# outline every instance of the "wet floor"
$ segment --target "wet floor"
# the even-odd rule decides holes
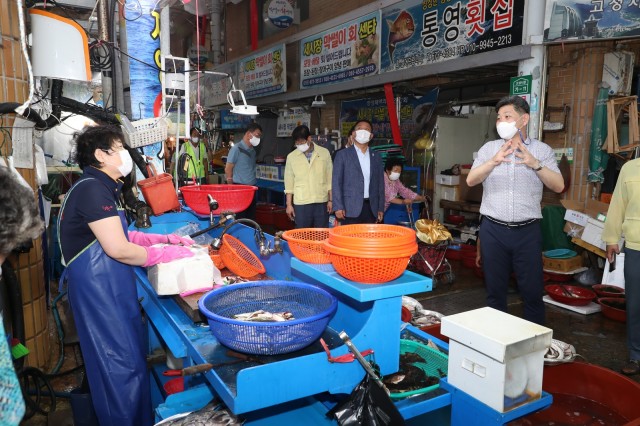
[[[617,371],[626,363],[627,357],[625,324],[608,319],[599,313],[584,315],[547,304],[546,316],[547,326],[553,330],[553,338],[572,344],[579,355],[589,362]],[[420,301],[424,308],[439,312],[445,315],[457,313],[485,306],[484,281],[473,274],[472,268],[465,268],[460,261],[450,261],[455,278],[451,283],[437,282],[433,291],[412,296]],[[62,395],[56,399],[55,411],[48,415],[37,413],[21,423],[26,426],[42,426],[47,425],[64,426],[73,424],[69,399]],[[56,392],[65,393],[78,386],[82,377],[77,371],[58,377],[52,378],[51,383]],[[79,359],[73,345],[67,345],[65,351],[64,362],[59,370],[61,372],[69,371],[76,367]],[[522,314],[522,306],[515,285],[510,289],[509,300],[509,313],[519,316]],[[54,327],[52,327],[52,367],[59,360],[57,338]],[[630,378],[640,383],[640,374]],[[43,405],[44,412],[50,410],[45,401]],[[578,284],[570,282],[566,284]]]

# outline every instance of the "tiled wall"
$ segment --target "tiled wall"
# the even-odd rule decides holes
[[[45,366],[50,356],[50,348],[47,315],[47,309],[41,239],[34,240],[34,246],[28,254],[15,255],[9,258],[21,283],[25,326],[26,345],[30,351],[25,364],[41,368]],[[0,102],[15,102],[21,104],[27,99],[29,91],[28,84],[27,68],[21,51],[18,13],[16,1],[2,0],[0,6]],[[5,157],[11,154],[12,146],[11,136],[14,114],[5,114],[1,117],[0,126],[9,132],[0,132],[0,154]],[[18,169],[24,178],[35,188],[35,170],[25,169]]]
[[[561,148],[565,146],[574,148],[571,185],[565,197],[580,200],[584,200],[597,194],[597,188],[587,182],[591,129],[594,107],[598,92],[598,85],[602,79],[604,54],[616,50],[616,44],[621,43],[622,50],[635,52],[636,67],[640,58],[640,40],[620,40],[589,43],[581,43],[553,45],[548,47],[548,80],[546,106],[559,107],[565,104],[571,107],[567,128],[565,132],[544,132],[543,140],[554,148]],[[549,202],[560,197],[545,190],[545,201]],[[551,117],[554,122],[560,117],[555,112]]]

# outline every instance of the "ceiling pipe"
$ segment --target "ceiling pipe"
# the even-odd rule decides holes
[[[224,5],[224,0],[212,0],[210,10],[211,10],[210,17],[211,42],[212,58],[213,65],[218,65],[222,63],[222,32],[221,17]]]

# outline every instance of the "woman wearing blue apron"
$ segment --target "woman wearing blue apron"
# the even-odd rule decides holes
[[[123,145],[124,138],[119,128],[114,126],[97,126],[87,128],[76,136],[76,162],[83,171],[83,175],[66,194],[59,217],[59,238],[67,282],[68,295],[78,333],[91,395],[97,417],[101,425],[128,425],[143,426],[153,424],[146,357],[145,338],[135,282],[133,265],[147,266],[193,255],[187,247],[177,246],[149,247],[158,243],[176,243],[191,245],[192,241],[173,235],[146,234],[134,231],[127,232],[127,223],[119,199],[123,183],[121,179],[132,171],[132,159]]]

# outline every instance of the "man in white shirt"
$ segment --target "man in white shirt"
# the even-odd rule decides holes
[[[502,98],[496,105],[497,117],[496,127],[501,139],[488,142],[479,150],[478,155],[467,178],[467,184],[472,187],[482,182],[484,191],[480,211],[483,218],[479,234],[482,254],[482,264],[486,282],[488,306],[506,312],[508,286],[511,273],[515,273],[519,291],[523,301],[525,319],[543,325],[545,318],[543,291],[541,212],[541,202],[544,185],[558,194],[564,189],[564,183],[556,162],[552,148],[538,140],[527,137],[526,128],[529,121],[529,104],[518,95]]]

